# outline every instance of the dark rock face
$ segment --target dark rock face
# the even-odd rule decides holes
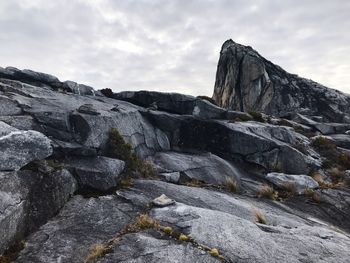
[[[252,48],[238,44],[231,40],[227,40],[223,45],[220,54],[220,58],[218,64],[213,98],[219,106],[228,109],[246,111],[257,111],[278,116],[284,116],[297,112],[309,115],[315,115],[324,117],[324,121],[341,122],[350,122],[350,96],[336,90],[330,89],[312,81],[288,73],[278,66],[272,63],[261,56]]]

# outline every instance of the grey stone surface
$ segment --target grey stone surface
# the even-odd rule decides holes
[[[95,245],[105,242],[117,235],[125,225],[131,223],[136,215],[136,211],[131,204],[126,203],[116,196],[107,196],[96,198],[90,198],[86,199],[80,196],[74,196],[65,206],[56,217],[41,227],[37,232],[30,236],[23,251],[22,250],[16,262],[27,263],[35,263],[60,262],[65,263],[84,262],[89,253],[90,249]]]
[[[290,185],[294,186],[297,193],[301,194],[305,192],[305,190],[310,189],[315,189],[319,187],[318,183],[311,177],[307,175],[301,175],[303,174],[297,175],[287,174],[274,172],[273,173],[269,173],[266,175],[266,179],[273,184],[280,188],[285,190],[289,190]]]
[[[51,141],[44,135],[36,131],[14,131],[4,136],[0,137],[0,147],[1,151],[0,160],[0,170],[17,170],[33,160],[38,160],[46,158],[52,154],[52,150]]]
[[[350,245],[350,238],[327,227],[316,225],[311,226],[306,224],[301,224],[297,227],[293,228],[286,228],[281,225],[261,225],[257,224],[252,220],[245,220],[236,215],[180,204],[163,208],[157,208],[152,210],[151,215],[155,218],[170,225],[174,225],[181,229],[186,229],[188,234],[198,242],[207,246],[217,248],[221,254],[232,262],[340,262],[347,262],[350,255],[348,248]],[[211,230],[215,228],[215,232]]]
[[[216,259],[203,251],[196,248],[187,243],[182,243],[177,241],[157,239],[151,235],[146,233],[137,233],[135,234],[131,234],[124,236],[120,243],[113,247],[113,251],[101,259],[96,262],[101,263],[110,263],[121,262],[140,263],[145,262],[156,263],[160,262],[175,263],[181,262],[182,263],[188,263],[199,262],[203,263],[220,262],[220,260]]]
[[[73,157],[68,160],[64,163],[66,167],[73,169],[79,186],[79,190],[93,190],[106,191],[117,186],[118,184],[118,178],[124,169],[125,165],[124,161],[119,160],[100,156],[95,157]]]
[[[180,172],[180,179],[187,180],[195,179],[207,183],[212,184],[221,185],[226,183],[227,178],[233,178],[239,185],[240,179],[240,170],[228,162],[217,156],[209,153],[203,154],[187,154],[175,152],[159,152],[152,156],[152,161],[157,165],[170,172]]]
[[[21,240],[26,235],[34,230],[49,219],[54,216],[76,190],[76,182],[73,176],[66,170],[62,170],[46,174],[39,172],[28,171],[10,172],[0,172],[0,254],[13,243]]]

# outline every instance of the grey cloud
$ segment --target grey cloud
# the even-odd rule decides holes
[[[307,0],[297,3],[293,0],[278,1],[274,0],[263,1],[237,0],[176,0],[172,1],[154,0],[103,0],[99,1],[85,0],[65,0],[55,1],[33,0],[0,1],[0,66],[12,65],[21,68],[28,68],[53,74],[63,80],[70,79],[99,88],[109,87],[116,91],[144,89],[166,91],[174,91],[197,95],[211,95],[215,79],[215,73],[221,45],[228,38],[253,47],[262,55],[289,71],[341,90],[350,93],[350,44],[350,36],[347,31],[350,26],[350,1]]]

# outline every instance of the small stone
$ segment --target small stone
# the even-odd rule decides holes
[[[162,207],[163,207],[175,204],[175,201],[174,200],[169,198],[164,194],[162,194],[162,195],[154,199],[152,202],[155,206]]]
[[[81,105],[78,109],[78,112],[86,114],[95,115],[100,115],[100,114],[95,108],[94,109],[92,104],[85,104]]]

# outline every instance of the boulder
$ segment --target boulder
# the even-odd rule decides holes
[[[20,115],[22,113],[22,109],[12,100],[4,96],[1,96],[0,94],[0,116],[16,115]]]
[[[291,187],[295,188],[296,192],[300,194],[304,193],[306,190],[311,189],[315,189],[319,187],[318,183],[311,177],[307,175],[296,175],[280,173],[272,172],[274,173],[268,173],[265,178],[270,182],[275,185],[279,188],[286,190],[290,190]]]
[[[327,137],[328,138],[334,142],[334,144],[341,148],[350,149],[350,135],[344,134],[334,134]]]
[[[77,180],[80,191],[87,191],[92,190],[103,191],[107,191],[117,186],[118,184],[118,179],[121,173],[124,169],[125,165],[124,161],[119,160],[111,158],[100,156],[95,157],[73,157],[66,161],[65,162],[65,166],[73,170]]]
[[[269,171],[275,170],[279,169],[287,173],[302,174],[308,173],[312,167],[317,167],[321,166],[320,156],[310,147],[310,142],[308,138],[296,132],[290,127],[278,126],[265,123],[249,122],[243,122],[229,123],[225,121],[209,120],[203,120],[197,119],[192,116],[174,115],[166,113],[156,112],[144,112],[143,114],[149,119],[151,123],[165,132],[170,141],[172,149],[180,151],[195,151],[210,152],[222,158],[229,160],[242,160],[261,166]]]
[[[216,155],[208,153],[202,154],[187,154],[175,152],[158,152],[151,158],[154,163],[164,169],[169,171],[170,173],[179,172],[180,176],[179,180],[196,180],[210,184],[220,185],[225,184],[228,178],[232,178],[239,184],[241,173],[239,169]]]
[[[51,155],[53,150],[52,151],[51,141],[44,135],[36,131],[14,131],[4,136],[0,136],[0,148],[2,152],[0,156],[0,170],[18,170],[25,165],[34,160],[40,160],[45,158]]]
[[[26,170],[17,172],[0,172],[0,251],[0,255],[11,245],[20,240],[44,223],[58,212],[68,200],[76,190],[76,182],[73,176],[66,170],[60,170],[49,173],[44,173],[37,171],[31,171]]]
[[[124,100],[146,108],[153,104],[156,105],[158,110],[176,114],[187,115],[193,115],[200,118],[209,119],[217,119],[226,118],[227,111],[211,103],[206,100],[196,97],[175,93],[167,93],[147,91],[124,91],[126,92],[114,93],[113,97],[120,100]]]

